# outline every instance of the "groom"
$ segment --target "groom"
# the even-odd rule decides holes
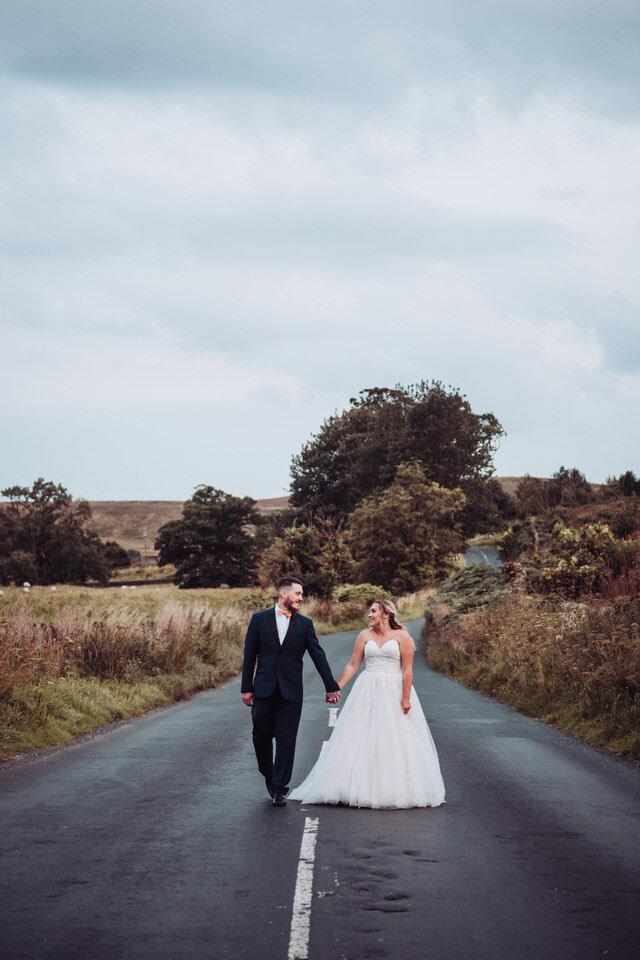
[[[295,577],[282,578],[277,587],[278,598],[275,606],[253,615],[249,624],[245,642],[241,690],[243,703],[252,708],[253,742],[261,774],[265,777],[266,785],[274,806],[285,806],[294,759],[295,746],[303,699],[302,669],[304,652],[308,651],[325,685],[327,702],[338,703],[341,691],[333,677],[324,652],[317,639],[312,620],[298,613],[303,595],[303,584]],[[275,736],[275,761],[273,757],[273,740]],[[257,658],[257,670],[253,676]]]

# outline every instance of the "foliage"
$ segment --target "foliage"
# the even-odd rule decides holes
[[[619,509],[615,510],[613,506],[601,507],[598,512],[598,519],[606,522],[616,537],[624,538],[636,533],[640,534],[640,498],[634,492],[625,497]]]
[[[506,523],[517,515],[517,508],[514,498],[505,493],[497,480],[493,477],[486,479],[477,478],[462,480],[460,486],[467,499],[466,503],[461,515],[461,528],[464,536],[469,537],[476,533],[486,533],[503,529]]]
[[[516,521],[509,525],[508,529],[503,535],[498,545],[498,553],[501,560],[506,561],[511,561],[516,560],[526,551],[532,549],[535,545],[535,537],[533,523],[529,520],[524,521]]]
[[[336,585],[349,579],[353,563],[344,532],[339,524],[317,518],[314,524],[299,524],[284,530],[264,552],[259,567],[259,577],[262,587],[275,586],[282,576],[296,575],[302,580],[306,593],[329,599]]]
[[[553,475],[551,485],[556,502],[563,506],[572,506],[589,503],[593,498],[591,486],[582,472],[575,467],[568,469],[562,466]]]
[[[579,530],[557,522],[552,529],[552,554],[542,569],[539,586],[546,590],[559,593],[567,597],[576,597],[583,593],[597,590],[601,576],[608,568],[608,563],[616,558],[617,550],[616,539],[607,525],[597,523],[588,525]]]
[[[117,570],[129,567],[131,561],[130,552],[121,547],[116,541],[111,540],[104,543],[102,549],[103,555],[111,571]]]
[[[392,599],[392,595],[382,587],[367,583],[361,583],[352,585],[348,584],[341,587],[334,592],[334,599],[341,603],[359,603],[366,607],[378,599]]]
[[[469,480],[487,478],[491,473],[493,452],[504,431],[492,413],[475,414],[463,395],[437,381],[423,381],[415,385],[393,389],[377,388],[362,390],[358,398],[350,398],[350,408],[325,420],[320,430],[292,461],[292,503],[310,515],[320,512],[333,517],[347,517],[364,497],[376,494],[393,484],[398,465],[408,460],[421,464],[427,478],[443,487],[454,488]]]
[[[455,572],[439,584],[436,591],[429,600],[425,612],[425,622],[430,625],[444,621],[455,621],[464,613],[487,606],[508,596],[508,577],[502,569],[496,569],[485,564],[476,564],[469,568]]]
[[[635,494],[640,496],[640,480],[633,471],[628,470],[617,477],[613,476],[608,477],[606,483],[606,493],[610,496],[616,497],[621,496],[630,496]]]
[[[181,519],[168,522],[159,529],[154,548],[159,551],[158,562],[160,566],[172,563],[177,567],[174,582],[183,588],[229,586],[244,586],[254,580],[256,571],[256,547],[251,527],[260,523],[254,500],[248,497],[239,498],[207,485],[199,485],[190,500],[184,503]]]
[[[63,486],[38,478],[31,487],[13,486],[3,490],[1,494],[10,501],[0,509],[0,582],[19,582],[23,579],[33,583],[47,584],[51,583],[84,582],[90,578],[104,583],[108,578],[110,563],[104,545],[95,533],[84,528],[91,515],[89,505],[84,501],[75,501]]]
[[[544,513],[556,507],[571,507],[590,503],[595,499],[591,486],[579,469],[561,466],[549,480],[532,477],[526,473],[518,485],[515,498],[516,507],[522,517]]]
[[[431,666],[485,693],[499,698],[517,709],[554,722],[597,743],[608,746],[623,754],[640,761],[640,665],[639,648],[640,598],[635,597],[604,605],[600,599],[579,603],[548,597],[515,596],[453,621],[445,619],[426,623],[423,633],[423,641]]]
[[[414,590],[440,577],[447,569],[447,558],[461,549],[463,542],[458,518],[465,504],[465,495],[460,489],[450,490],[428,480],[426,472],[419,462],[399,464],[394,482],[378,495],[365,498],[351,515],[348,528],[349,540],[356,565],[357,576],[364,581],[377,582],[395,594]]]
[[[515,500],[518,511],[522,517],[539,514],[548,510],[554,505],[552,488],[549,480],[530,476],[527,472],[520,481],[516,489]]]

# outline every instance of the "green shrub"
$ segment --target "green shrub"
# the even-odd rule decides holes
[[[425,620],[428,625],[437,621],[456,619],[466,612],[482,608],[509,596],[508,579],[504,572],[484,564],[477,564],[469,568],[455,572],[439,585],[435,593],[428,603],[425,613]]]
[[[366,583],[363,584],[345,585],[337,589],[334,594],[334,599],[341,603],[362,603],[362,605],[369,605],[374,601],[378,599],[392,599],[391,594],[382,587]]]
[[[566,597],[574,598],[597,589],[601,575],[610,568],[609,563],[617,556],[619,544],[607,525],[599,523],[589,524],[579,530],[565,525],[560,520],[554,524],[551,533],[551,548],[552,554],[543,567],[540,577],[540,587],[547,592],[558,593]]]
[[[498,552],[501,560],[506,561],[512,561],[516,560],[526,551],[532,549],[535,545],[535,540],[532,525],[528,519],[524,521],[516,521],[509,526],[507,530],[503,535],[498,545]]]

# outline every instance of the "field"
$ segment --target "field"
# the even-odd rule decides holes
[[[208,589],[181,591],[171,583],[123,589],[66,586],[4,589],[0,602],[0,756],[58,744],[109,722],[135,716],[215,685],[238,672],[241,666],[245,631],[252,612],[274,603],[274,595],[257,589]],[[301,612],[313,618],[318,634],[366,626],[366,606],[361,603],[335,603],[312,599],[304,603]],[[407,620],[419,617],[432,590],[425,590],[398,600],[400,615]]]

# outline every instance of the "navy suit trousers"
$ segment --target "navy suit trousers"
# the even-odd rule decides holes
[[[255,698],[252,708],[253,731],[252,737],[260,772],[264,776],[269,792],[287,793],[293,768],[296,740],[303,702],[283,699],[277,684],[274,692],[267,698]],[[275,759],[273,752],[273,741],[275,737]]]

